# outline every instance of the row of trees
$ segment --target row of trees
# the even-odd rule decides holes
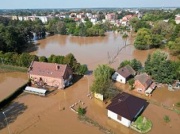
[[[74,19],[70,19],[64,18],[66,19],[60,19],[57,18],[50,20],[46,28],[48,32],[53,33],[59,34],[66,35],[70,34],[76,36],[104,36],[106,30],[107,31],[109,29],[109,25],[108,23],[102,24],[98,24],[94,25],[87,19],[85,19],[86,22],[84,23],[80,22],[78,23],[73,20]]]
[[[180,10],[178,7],[177,9],[173,11],[171,10],[167,11],[163,10],[150,10],[142,11],[144,15],[142,18],[142,20],[147,21],[155,21],[153,22],[160,20],[166,20],[167,19],[174,20],[176,13],[177,15],[180,11]]]
[[[11,52],[3,53],[1,50],[0,55],[0,60],[1,64],[5,64],[9,65],[25,67],[29,67],[32,61],[36,61],[52,63],[64,64],[68,64],[73,70],[74,73],[80,75],[84,75],[88,70],[87,66],[85,65],[81,65],[81,64],[77,62],[76,58],[71,53],[65,56],[60,56],[52,55],[49,57],[48,58],[44,56],[40,56],[40,57],[26,53],[19,54],[14,52]]]

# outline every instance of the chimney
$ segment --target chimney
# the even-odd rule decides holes
[[[56,65],[56,70],[59,70],[60,68],[60,66],[58,65]]]

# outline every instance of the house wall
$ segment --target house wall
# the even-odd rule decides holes
[[[118,115],[115,113],[109,110],[108,111],[108,117],[122,124],[127,127],[129,127],[131,123],[131,121],[123,117],[122,116],[120,121],[118,118]]]
[[[134,91],[138,91],[136,92],[140,93],[144,94],[146,89],[139,81],[140,80],[135,80],[134,87],[135,85],[135,87]]]
[[[126,81],[126,78],[125,78],[119,74],[118,75],[116,78],[116,82],[117,81],[121,83],[124,83],[125,85]]]
[[[43,82],[45,82],[48,86],[59,87],[57,88],[61,89],[65,87],[64,82],[65,81],[61,78],[56,78],[48,77],[44,76],[36,75],[29,74],[29,78],[34,80],[34,81],[38,82],[40,79],[41,78]]]
[[[176,24],[180,24],[180,20],[175,20]]]

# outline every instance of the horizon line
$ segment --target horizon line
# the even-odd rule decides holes
[[[150,7],[146,6],[148,7],[144,6],[140,6],[142,7],[81,7],[83,8],[79,7],[71,7],[67,8],[69,7],[65,8],[63,7],[59,8],[55,7],[55,8],[48,7],[50,8],[0,8],[0,10],[23,10],[27,9],[25,10],[30,9],[28,10],[33,9],[106,9],[115,8],[113,9],[121,8],[119,9],[123,8],[127,8],[125,9],[130,8],[180,8],[180,7],[174,6],[163,6],[165,7],[159,6],[148,6]]]

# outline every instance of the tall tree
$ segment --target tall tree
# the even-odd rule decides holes
[[[139,32],[138,30],[137,34],[134,44],[137,49],[142,49],[140,50],[149,49],[151,47],[152,43],[152,34],[150,30],[145,28],[141,28],[143,29],[139,29]]]

